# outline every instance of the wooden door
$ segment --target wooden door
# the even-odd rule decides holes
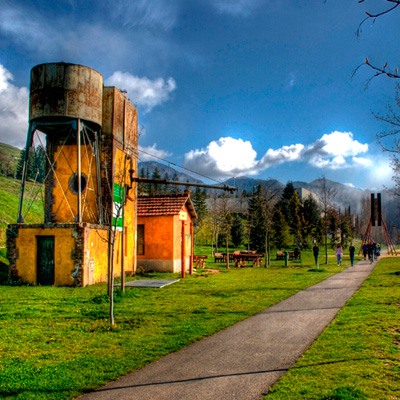
[[[37,284],[44,285],[54,285],[54,271],[55,267],[54,256],[54,242],[55,244],[54,236],[37,236]]]

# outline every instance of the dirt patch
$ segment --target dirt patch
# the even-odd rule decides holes
[[[207,269],[203,272],[206,273],[217,274],[221,272],[220,270],[216,269]]]

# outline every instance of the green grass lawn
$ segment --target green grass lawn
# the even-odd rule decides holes
[[[345,400],[360,399],[400,399],[400,264],[398,258],[383,258],[361,288],[341,311],[335,319],[289,372],[281,378],[264,400],[283,399],[341,399]]]
[[[12,224],[17,222],[19,200],[21,181],[14,179],[0,176],[0,247],[4,247],[6,242],[6,230],[8,224]],[[25,223],[43,223],[44,213],[44,204],[43,199],[44,189],[44,185],[40,184],[35,184],[27,181],[25,189],[23,214],[25,218]]]
[[[0,292],[0,396],[9,399],[67,399],[96,388],[109,381],[233,324],[256,313],[304,288],[316,283],[348,266],[350,260],[346,259],[342,267],[337,267],[335,259],[319,273],[311,272],[312,256],[303,253],[303,263],[284,268],[276,266],[272,268],[233,268],[228,270],[220,264],[210,263],[206,266],[219,269],[220,273],[209,274],[203,270],[175,284],[159,289],[127,288],[125,294],[118,291],[115,316],[117,326],[110,330],[108,314],[109,306],[105,284],[81,288],[20,286],[16,287],[2,286]],[[154,274],[145,277],[168,278],[179,276],[172,274]]]

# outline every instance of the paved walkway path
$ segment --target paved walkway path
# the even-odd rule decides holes
[[[171,354],[96,391],[80,397],[79,400],[102,400],[106,399],[135,400],[176,400],[181,399],[200,400],[251,400],[262,399],[269,389],[296,361],[307,349],[333,319],[338,312],[359,288],[375,266],[368,261],[361,261],[345,270],[239,323],[191,345],[178,352]]]

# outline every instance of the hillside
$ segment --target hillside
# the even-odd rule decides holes
[[[0,176],[0,247],[4,247],[6,240],[6,229],[8,224],[17,222],[19,198],[21,184],[20,180]],[[30,223],[39,223],[43,222],[44,214],[43,198],[44,189],[44,185],[27,182],[26,184],[25,191],[24,212],[29,209],[25,218],[25,222]]]
[[[16,172],[19,159],[20,158],[21,150],[8,144],[0,143],[0,173],[6,176],[10,176],[15,177]]]
[[[163,180],[167,173],[171,181],[176,172],[179,182],[185,182],[189,181],[195,183],[203,183],[203,181],[199,180],[188,174],[179,171],[170,166],[154,161],[146,161],[138,163],[138,174],[140,177],[142,170],[146,176],[147,172],[150,179],[156,168],[160,174]]]
[[[237,178],[231,178],[225,181],[224,183],[230,186],[233,186],[237,188],[239,192],[245,191],[250,194],[255,189],[260,185],[263,187],[270,189],[283,189],[285,185],[278,181],[274,179],[267,180],[257,179],[246,177],[239,177]]]

